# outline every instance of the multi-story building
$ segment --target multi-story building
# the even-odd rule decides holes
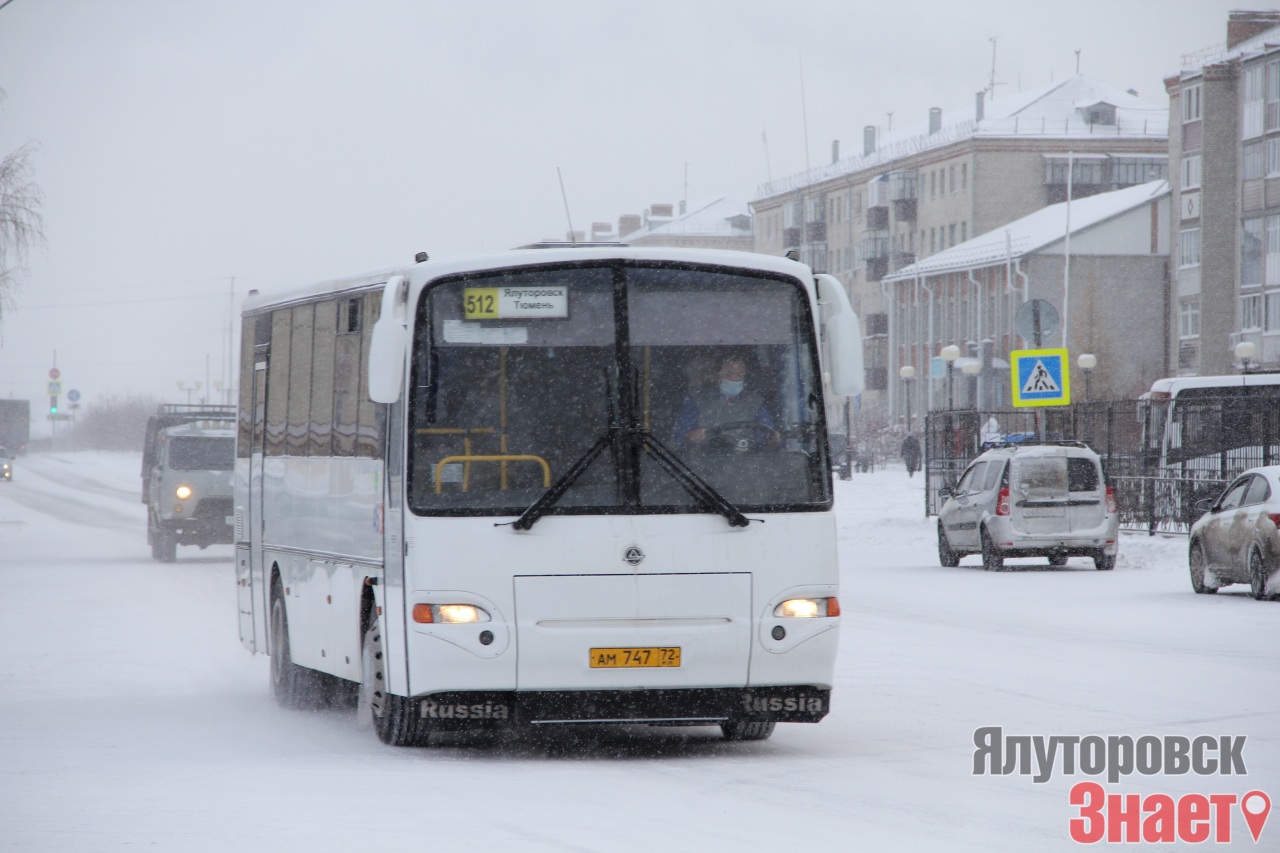
[[[1226,43],[1184,57],[1180,73],[1165,80],[1170,99],[1169,130],[1170,176],[1177,212],[1170,227],[1176,262],[1176,297],[1170,306],[1172,327],[1177,330],[1168,357],[1176,373],[1208,375],[1235,372],[1252,343],[1249,365],[1280,369],[1280,12],[1236,11],[1229,14]]]
[[[970,107],[947,112],[935,108],[919,121],[884,129],[866,126],[861,154],[840,159],[835,145],[831,164],[764,184],[753,202],[756,251],[778,254],[796,248],[804,261],[843,280],[868,337],[866,389],[862,410],[888,415],[889,365],[889,295],[883,279],[911,264],[1068,197],[1068,174],[1072,196],[1078,198],[1166,177],[1168,158],[1168,114],[1165,106],[1082,75],[1014,94],[978,93]]]

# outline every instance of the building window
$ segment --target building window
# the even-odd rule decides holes
[[[1180,305],[1179,316],[1179,336],[1183,339],[1200,337],[1200,302],[1199,297],[1182,301]]]
[[[967,190],[967,163],[962,163],[960,167],[961,189],[963,191]]]
[[[1242,83],[1243,95],[1242,138],[1249,139],[1262,134],[1264,125],[1264,65],[1257,64],[1244,70]]]
[[[1244,144],[1242,151],[1242,177],[1243,181],[1260,180],[1266,175],[1266,163],[1265,148],[1262,141]]]
[[[1264,222],[1262,217],[1243,220],[1242,225],[1241,264],[1240,281],[1242,287],[1258,286],[1262,285],[1263,269],[1263,256]]]
[[[1240,298],[1241,331],[1261,331],[1263,324],[1263,298],[1262,294],[1245,295]]]
[[[1181,181],[1182,189],[1192,189],[1200,187],[1201,183],[1201,171],[1202,159],[1200,154],[1184,157],[1181,163]]]
[[[937,190],[937,173],[930,171],[930,198],[936,198]]]
[[[1266,306],[1265,331],[1271,333],[1280,332],[1280,291],[1272,291],[1266,294]]]
[[[930,227],[929,234],[929,241],[930,253],[936,252],[936,230],[934,227]]]
[[[956,224],[953,223],[949,225],[949,245],[954,246],[956,243]]]
[[[1265,79],[1266,97],[1266,110],[1265,129],[1268,131],[1280,129],[1280,61],[1273,61],[1266,65]]]
[[[962,222],[960,228],[961,226],[961,237],[960,235],[961,242],[967,241],[967,222]]]
[[[1181,111],[1183,124],[1200,120],[1202,116],[1202,105],[1201,101],[1202,85],[1198,83],[1183,88],[1181,94]]]
[[[1167,178],[1168,160],[1163,158],[1145,158],[1126,157],[1122,158],[1113,158],[1111,162],[1111,183],[1117,188],[1125,187],[1157,180],[1163,180]]]
[[[957,191],[957,184],[956,180],[957,176],[957,170],[955,165],[949,166],[949,180],[950,192],[953,193]]]
[[[1280,285],[1280,215],[1266,216],[1266,252],[1264,266],[1264,280],[1267,285]]]
[[[1179,267],[1182,268],[1199,266],[1201,261],[1201,237],[1199,228],[1181,230],[1179,245]]]
[[[1266,171],[1268,177],[1280,175],[1280,137],[1274,137],[1266,140]]]

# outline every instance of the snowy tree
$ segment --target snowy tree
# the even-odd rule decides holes
[[[26,262],[29,250],[44,240],[43,221],[41,213],[43,194],[32,178],[31,158],[38,145],[29,142],[4,156],[0,163],[0,326],[26,268]],[[0,89],[0,100],[4,93]]]

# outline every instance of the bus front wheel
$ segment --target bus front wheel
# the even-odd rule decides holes
[[[364,632],[362,643],[362,674],[357,712],[357,720],[362,726],[365,720],[370,720],[381,743],[396,746],[407,746],[425,743],[427,734],[417,714],[418,703],[411,698],[395,696],[387,691],[381,629],[375,617]]]

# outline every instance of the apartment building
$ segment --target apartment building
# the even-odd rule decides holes
[[[1170,100],[1169,128],[1170,180],[1178,211],[1170,226],[1176,261],[1176,299],[1172,300],[1170,322],[1177,331],[1168,354],[1169,363],[1181,375],[1210,375],[1234,372],[1242,367],[1280,369],[1280,11],[1236,11],[1229,14],[1225,43],[1183,57],[1181,72],[1165,81]]]
[[[1166,106],[1081,74],[1018,93],[977,93],[967,106],[951,110],[931,109],[917,121],[865,127],[861,153],[842,158],[834,145],[832,163],[761,185],[753,202],[756,251],[774,254],[796,249],[805,262],[844,281],[868,335],[866,389],[862,401],[863,411],[888,415],[890,380],[889,317],[890,294],[885,278],[917,262],[1068,197],[1079,198],[1165,178],[1168,170],[1168,111]]]

